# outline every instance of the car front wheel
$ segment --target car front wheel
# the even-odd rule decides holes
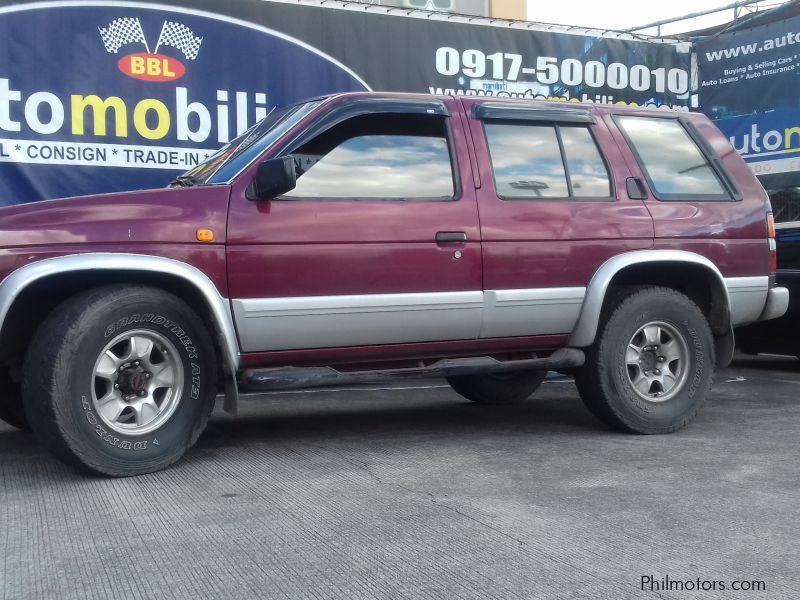
[[[216,363],[210,338],[201,320],[182,300],[160,289],[133,285],[116,285],[93,289],[68,300],[53,312],[42,324],[31,343],[24,368],[23,397],[30,426],[41,442],[62,460],[104,475],[127,476],[159,470],[178,460],[196,441],[206,424],[216,395]]]

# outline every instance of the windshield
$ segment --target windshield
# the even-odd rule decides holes
[[[274,109],[263,119],[201,163],[174,180],[173,185],[191,185],[227,183],[237,175],[287,131],[321,104],[322,100],[315,100],[278,109]]]

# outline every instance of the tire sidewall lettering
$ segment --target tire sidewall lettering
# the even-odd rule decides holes
[[[694,351],[693,371],[690,384],[687,391],[688,398],[694,398],[695,395],[702,382],[703,374],[705,367],[705,354],[702,347],[702,343],[696,329],[690,326],[689,322],[685,320],[684,324],[688,333],[691,338],[692,344]]]
[[[186,350],[189,359],[194,360],[198,358],[198,354],[194,344],[191,339],[182,327],[165,317],[151,313],[141,314],[135,313],[116,320],[107,326],[104,331],[104,338],[109,338],[117,332],[133,325],[139,326],[148,324],[162,327],[174,335]]]
[[[82,396],[81,403],[86,419],[93,428],[95,433],[105,442],[111,446],[123,450],[128,450],[137,451],[146,450],[150,440],[141,440],[135,441],[123,439],[106,430],[91,408],[91,404],[86,396]]]

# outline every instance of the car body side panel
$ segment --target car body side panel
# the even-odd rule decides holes
[[[62,245],[85,245],[89,251],[98,251],[103,244],[143,244],[154,243],[194,245],[198,243],[196,236],[197,228],[213,230],[215,244],[224,244],[226,240],[226,218],[230,186],[220,185],[191,188],[170,188],[56,200],[13,206],[0,210],[0,242],[3,248],[30,246],[54,247]]]
[[[214,284],[221,296],[227,298],[228,292],[224,244],[188,244],[178,243],[174,244],[162,243],[141,244],[131,243],[116,243],[92,246],[67,244],[55,246],[38,246],[0,249],[0,266],[6,275],[28,264],[42,260],[62,256],[99,253],[141,255],[164,257],[190,265],[202,271]]]
[[[86,253],[121,253],[153,255],[185,262],[203,271],[214,283],[222,296],[227,296],[227,279],[225,255],[228,203],[231,187],[222,185],[193,188],[170,188],[48,201],[27,205],[19,205],[0,210],[0,280],[25,264],[57,256]],[[198,228],[213,231],[213,241],[199,242],[197,237]]]
[[[699,254],[708,258],[719,268],[724,277],[737,277],[768,276],[768,251],[769,245],[767,239],[763,238],[757,239],[684,238],[680,240],[680,249]],[[676,249],[675,240],[661,238],[655,240],[654,249]]]

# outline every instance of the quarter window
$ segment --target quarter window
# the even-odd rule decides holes
[[[282,197],[287,198],[326,199],[451,200],[456,196],[451,156],[444,118],[412,115],[368,115],[350,119],[315,138],[292,153],[298,178],[296,188]]]
[[[592,135],[587,127],[547,124],[486,123],[485,128],[498,197],[505,199],[523,199],[552,198],[567,199],[610,198],[611,190],[608,172]]]
[[[617,121],[632,147],[656,197],[662,200],[682,200],[697,199],[701,200],[730,199],[711,165],[684,128],[678,120],[641,117],[618,117]]]

